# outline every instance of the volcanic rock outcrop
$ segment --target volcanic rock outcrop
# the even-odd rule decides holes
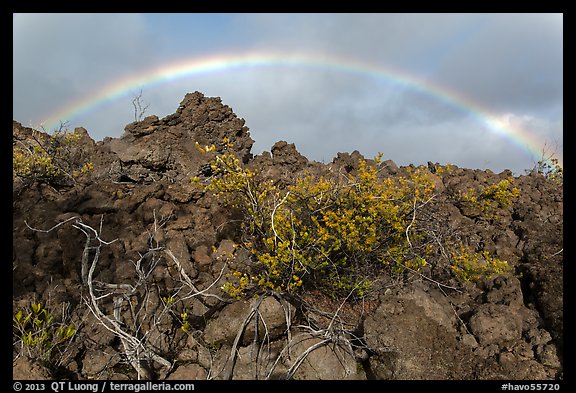
[[[55,319],[74,325],[75,335],[42,358],[37,348],[26,346],[15,328],[13,358],[13,379],[137,379],[284,379],[563,379],[563,186],[537,173],[514,177],[521,194],[515,203],[498,211],[498,220],[478,220],[478,210],[449,201],[461,190],[510,177],[512,173],[458,168],[440,172],[432,162],[425,168],[435,183],[438,197],[449,202],[437,215],[456,226],[469,241],[512,265],[511,273],[459,286],[447,279],[445,287],[422,272],[377,292],[363,303],[347,304],[316,294],[305,295],[306,306],[272,296],[235,301],[220,290],[229,271],[226,262],[255,264],[247,250],[235,247],[240,227],[235,213],[204,191],[203,185],[190,180],[195,177],[205,178],[211,175],[210,161],[216,154],[233,153],[246,166],[282,188],[306,171],[319,175],[335,171],[354,173],[363,157],[359,152],[339,154],[330,164],[315,163],[300,154],[294,145],[281,140],[260,156],[251,155],[252,139],[244,121],[218,98],[209,98],[198,92],[187,94],[174,114],[161,119],[152,115],[126,126],[122,137],[95,142],[84,129],[76,129],[82,136],[84,155],[95,167],[89,176],[61,189],[40,182],[25,183],[15,176],[13,184],[13,312],[38,304],[51,309]],[[115,294],[99,300],[105,315],[123,317],[117,327],[93,309],[88,281],[100,295]],[[13,121],[14,145],[33,137],[51,138]],[[140,359],[128,351],[130,341],[117,332],[131,332],[142,343]],[[396,176],[406,169],[386,160],[380,165],[384,176]],[[336,320],[342,329],[333,329]]]

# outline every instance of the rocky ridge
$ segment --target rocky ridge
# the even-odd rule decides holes
[[[76,131],[82,135],[82,147],[95,168],[89,177],[72,186],[58,189],[45,184],[25,184],[15,178],[13,189],[13,308],[15,312],[34,302],[53,307],[55,317],[72,321],[77,329],[74,339],[52,356],[48,364],[26,354],[17,335],[14,339],[13,379],[136,379],[138,375],[153,379],[459,379],[563,379],[563,187],[537,174],[517,176],[514,183],[523,191],[514,205],[501,210],[496,223],[478,219],[478,212],[450,203],[441,213],[450,223],[456,223],[469,242],[509,262],[514,272],[450,290],[420,274],[384,288],[362,304],[345,305],[312,293],[303,306],[275,296],[236,301],[225,297],[220,289],[229,261],[251,264],[249,253],[234,246],[238,230],[233,213],[189,179],[210,175],[209,160],[217,154],[232,152],[246,165],[282,187],[306,171],[319,174],[335,171],[355,172],[363,156],[359,152],[341,153],[328,165],[312,161],[298,153],[294,145],[281,140],[260,156],[251,155],[252,140],[244,121],[218,98],[209,98],[197,92],[186,95],[174,114],[161,119],[152,115],[126,126],[123,137],[94,142],[83,128]],[[85,252],[92,261],[98,238],[90,237],[92,249],[85,248],[87,234],[78,228],[78,221],[94,229],[104,241],[93,274],[94,282],[115,284],[115,299],[127,300],[119,309],[112,297],[101,305],[111,316],[118,308],[127,327],[138,319],[138,337],[152,354],[137,364],[126,354],[126,343],[88,308],[87,274],[81,266]],[[448,199],[457,192],[490,180],[507,179],[512,173],[456,168],[440,173],[436,164],[429,163],[427,170],[434,179],[439,197]],[[14,143],[30,138],[35,131],[13,122]],[[166,305],[174,292],[195,289],[168,313]],[[393,177],[405,169],[387,160],[382,165],[382,174]],[[342,330],[332,330],[329,316],[337,313]],[[330,345],[321,345],[328,333],[347,337],[331,336]],[[213,145],[215,149],[207,154],[199,150]],[[146,285],[136,286],[144,272]],[[297,328],[305,323],[314,329]]]

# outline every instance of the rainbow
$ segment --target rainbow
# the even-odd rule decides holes
[[[253,53],[226,55],[181,60],[160,67],[147,70],[113,82],[85,96],[66,105],[48,116],[42,123],[48,129],[55,129],[63,120],[67,121],[80,117],[122,97],[126,96],[143,87],[152,87],[184,78],[239,69],[246,69],[258,67],[308,67],[357,74],[386,80],[432,97],[448,105],[471,115],[493,133],[506,139],[533,158],[540,158],[545,142],[529,131],[512,125],[501,116],[491,113],[490,109],[472,99],[447,88],[415,77],[394,69],[359,61],[354,59],[315,54]]]

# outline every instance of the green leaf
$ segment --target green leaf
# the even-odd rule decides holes
[[[40,303],[36,304],[33,303],[31,306],[34,313],[37,314],[39,313],[41,309],[41,305]]]
[[[38,328],[42,328],[42,326],[44,322],[44,321],[38,318],[34,318],[33,324],[34,323]]]
[[[22,322],[22,326],[25,326],[29,320],[32,316],[32,313],[31,313],[27,315]]]
[[[20,322],[22,318],[23,314],[22,310],[19,310],[15,315],[15,319],[17,323],[21,323]]]
[[[72,337],[76,332],[76,329],[73,328],[73,324],[70,324],[66,332],[65,338],[68,339]]]
[[[33,344],[32,332],[28,332],[28,335],[24,335],[23,337],[24,343],[28,346],[32,346]]]
[[[172,305],[175,301],[173,296],[168,296],[170,297],[163,297],[162,299],[164,303],[168,306]]]

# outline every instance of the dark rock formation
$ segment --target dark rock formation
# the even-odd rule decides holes
[[[507,178],[512,174],[457,168],[442,172],[431,162],[426,168],[436,185],[437,198],[446,202],[441,210],[432,212],[439,232],[450,223],[465,239],[513,265],[513,273],[449,290],[457,282],[445,271],[432,265],[424,274],[383,289],[365,304],[344,306],[330,298],[310,293],[306,307],[271,297],[236,302],[226,298],[220,288],[231,269],[226,263],[251,265],[250,254],[233,246],[239,237],[237,217],[190,178],[211,176],[208,162],[217,154],[230,151],[265,179],[284,187],[306,171],[318,175],[334,171],[353,173],[359,168],[360,152],[341,153],[326,166],[303,157],[292,143],[277,142],[268,153],[252,157],[252,141],[247,126],[218,98],[208,98],[197,92],[186,95],[175,113],[162,119],[152,116],[126,126],[124,136],[95,142],[80,128],[85,156],[94,164],[94,172],[86,180],[58,189],[43,183],[24,184],[15,177],[13,192],[13,306],[15,311],[34,301],[55,310],[56,318],[71,320],[79,330],[63,356],[48,369],[26,355],[15,344],[13,370],[15,378],[136,379],[134,368],[129,366],[122,342],[93,315],[86,305],[86,275],[81,260],[93,261],[97,237],[74,222],[92,226],[107,244],[101,248],[93,274],[96,283],[111,283],[132,293],[120,311],[127,326],[142,317],[141,334],[145,334],[147,347],[171,363],[171,368],[152,358],[141,364],[143,376],[160,379],[233,378],[363,379],[561,379],[563,370],[563,187],[537,174],[515,177],[515,183],[522,191],[517,202],[498,211],[498,220],[481,220],[476,209],[458,204],[454,197],[460,191]],[[13,141],[51,137],[13,122]],[[381,163],[381,176],[396,176],[406,170],[389,160]],[[141,287],[130,289],[143,273],[149,274],[145,293]],[[322,345],[325,337],[314,333],[314,329],[333,332],[330,345]],[[165,305],[174,294],[185,298],[168,311]],[[423,277],[432,273],[443,280],[444,287]],[[113,298],[103,305],[110,313],[116,312]],[[145,304],[142,314],[131,314],[131,308]],[[266,352],[257,351],[256,342],[266,342]],[[192,284],[201,295],[186,293]],[[295,326],[306,323],[312,328],[304,331]],[[314,346],[304,359],[298,357]],[[86,248],[88,232],[92,248]],[[301,359],[299,368],[291,368]],[[62,314],[62,304],[69,304]]]

